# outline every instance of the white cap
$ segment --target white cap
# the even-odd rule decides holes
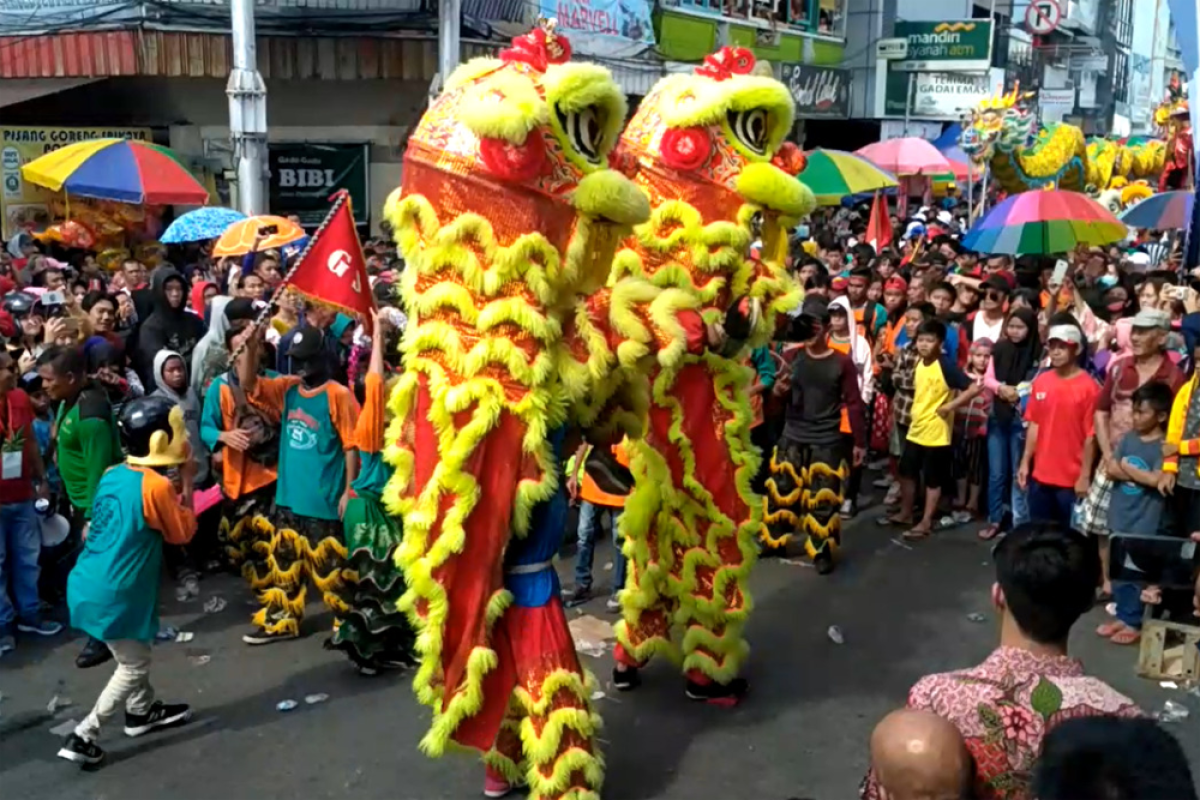
[[[1056,325],[1049,329],[1047,340],[1048,342],[1059,341],[1074,345],[1077,349],[1082,347],[1083,339],[1081,332],[1078,327],[1071,325]]]

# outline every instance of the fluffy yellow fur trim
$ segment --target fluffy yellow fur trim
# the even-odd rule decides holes
[[[720,82],[693,75],[674,75],[662,79],[652,91],[652,96],[661,92],[657,102],[664,121],[668,126],[676,128],[722,124],[732,143],[737,141],[728,127],[728,115],[732,112],[749,112],[760,108],[767,113],[768,136],[765,156],[753,155],[756,160],[767,160],[777,150],[791,128],[794,120],[794,102],[785,85],[771,78],[756,76],[737,76]]]
[[[795,220],[807,215],[816,207],[815,197],[807,186],[773,165],[766,163],[754,163],[746,165],[736,179],[736,187],[739,193],[751,201],[767,209],[773,209]]]

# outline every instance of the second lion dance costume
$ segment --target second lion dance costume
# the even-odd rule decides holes
[[[454,742],[486,753],[489,793],[496,797],[512,784],[527,783],[533,800],[598,800],[604,768],[596,737],[600,721],[591,703],[594,680],[579,663],[559,598],[559,584],[550,562],[562,538],[564,504],[560,462],[569,410],[613,364],[601,358],[582,370],[564,337],[576,316],[579,297],[606,283],[616,244],[650,213],[645,196],[627,179],[605,167],[625,116],[624,96],[607,71],[595,65],[569,62],[569,43],[549,29],[518,37],[500,58],[469,61],[453,73],[410,137],[401,186],[386,209],[408,264],[402,289],[409,322],[402,345],[405,369],[393,393],[386,457],[396,470],[383,497],[390,511],[404,517],[404,540],[397,556],[408,586],[399,604],[415,625],[420,666],[413,683],[419,699],[434,709],[433,722],[420,747],[436,757]],[[623,364],[646,355],[660,335],[638,321],[623,320],[646,337],[625,350]]]
[[[752,374],[741,359],[743,341],[734,340],[718,352],[688,352],[677,365],[658,364],[652,372],[647,434],[629,446],[635,483],[619,524],[630,569],[621,599],[624,618],[617,626],[615,685],[623,690],[637,686],[636,668],[657,652],[682,660],[690,698],[721,704],[735,703],[745,690],[745,681],[737,676],[749,650],[742,633],[751,605],[746,583],[755,558],[762,511],[749,486],[761,460],[750,440],[751,411],[747,397]],[[708,323],[721,322],[732,305],[754,324],[746,339],[760,342],[770,334],[777,312],[797,307],[800,294],[783,270],[787,231],[816,206],[812,193],[795,178],[803,158],[782,143],[793,122],[794,103],[784,84],[758,73],[753,55],[745,49],[723,48],[693,74],[671,76],[660,81],[642,103],[621,137],[620,154],[650,198],[653,213],[615,257],[613,274],[642,276],[658,287],[673,287],[694,297]],[[748,259],[755,221],[761,223],[763,261]]]

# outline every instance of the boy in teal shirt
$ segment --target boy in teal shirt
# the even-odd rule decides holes
[[[180,407],[164,397],[143,397],[129,402],[122,410],[118,426],[128,456],[125,463],[108,469],[98,482],[85,546],[68,580],[67,596],[72,626],[107,645],[118,665],[91,712],[65,740],[57,756],[77,763],[96,764],[104,759],[104,751],[96,744],[102,724],[125,707],[125,734],[134,737],[190,719],[191,713],[187,705],[167,705],[155,700],[148,675],[154,638],[158,630],[158,587],[161,575],[163,542],[185,545],[195,533],[196,520],[190,504],[194,466]],[[175,484],[164,472],[178,466],[183,500],[181,505]]]
[[[260,645],[298,637],[305,604],[307,575],[339,621],[349,608],[338,592],[347,588],[343,568],[347,554],[341,524],[359,466],[355,431],[359,408],[349,388],[332,380],[331,365],[321,328],[305,328],[296,332],[285,355],[291,360],[296,377],[260,377],[257,372],[261,350],[261,330],[252,329],[237,366],[239,380],[251,402],[281,416],[282,426],[276,493],[276,517],[271,539],[272,571],[255,582],[263,607],[253,617],[254,630],[242,637],[247,644]]]

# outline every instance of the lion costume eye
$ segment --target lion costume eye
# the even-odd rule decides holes
[[[586,160],[592,164],[600,164],[602,160],[600,153],[605,122],[605,111],[602,107],[593,105],[585,107],[578,111],[565,111],[560,107],[555,107],[558,119],[572,147]]]
[[[760,108],[743,111],[730,111],[728,117],[730,128],[742,145],[757,155],[765,155],[768,141],[769,121],[768,111]]]

